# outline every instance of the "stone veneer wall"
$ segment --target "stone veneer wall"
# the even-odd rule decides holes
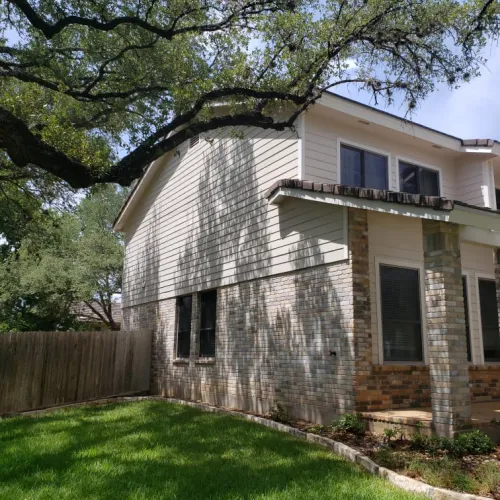
[[[152,372],[152,386],[155,393],[184,399],[199,400],[212,404],[258,412],[267,412],[276,400],[286,405],[293,416],[318,422],[329,423],[337,414],[354,410],[354,362],[352,274],[349,263],[345,262],[318,266],[294,272],[223,287],[218,289],[216,353],[216,360],[204,360],[197,357],[197,298],[194,294],[191,346],[191,358],[187,360],[175,360],[175,299],[168,300],[124,309],[124,323],[128,328],[147,327],[154,329]]]
[[[469,366],[469,384],[471,392],[471,398],[473,402],[500,400],[500,366],[496,365],[481,366]]]

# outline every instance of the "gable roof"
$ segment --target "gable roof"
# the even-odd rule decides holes
[[[343,96],[327,91],[314,105],[325,106],[362,119],[366,119],[380,126],[392,129],[432,143],[439,147],[450,149],[457,152],[469,153],[470,152],[495,154],[500,157],[500,142],[490,139],[462,139],[457,137],[405,119],[393,114]],[[119,231],[123,230],[128,217],[137,203],[164,159],[165,155],[149,165],[133,187],[114,222],[114,230]],[[411,125],[411,131],[403,129],[406,125]]]

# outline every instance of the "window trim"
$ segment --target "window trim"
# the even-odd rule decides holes
[[[470,366],[476,364],[476,352],[474,342],[472,314],[471,301],[471,279],[473,279],[472,274],[470,271],[462,269],[462,277],[466,278],[467,305],[468,313],[469,332],[471,353],[471,360],[467,362]],[[464,311],[465,314],[465,308]]]
[[[217,316],[219,300],[219,288],[210,288],[208,289],[199,291],[197,294],[198,306],[197,331],[197,339],[196,346],[197,350],[196,361],[199,364],[209,364],[213,363],[216,359],[217,353],[216,345],[214,346],[215,350],[214,356],[201,356],[201,326],[202,304],[202,296],[204,293],[215,292],[216,296],[215,321],[214,335],[215,337],[215,344],[217,341],[217,334],[218,316]]]
[[[377,328],[379,353],[378,360],[380,365],[385,365],[428,366],[428,345],[426,315],[425,294],[425,277],[424,262],[412,261],[395,258],[375,257],[376,293]],[[381,296],[380,269],[380,265],[384,265],[396,267],[401,267],[416,270],[419,272],[420,301],[422,333],[422,347],[423,361],[385,361],[383,351],[382,305]]]
[[[480,361],[481,365],[500,366],[500,361],[485,361],[484,352],[483,332],[481,310],[479,284],[480,279],[490,280],[495,282],[495,275],[487,273],[476,272],[475,275],[476,293],[478,321],[479,338],[480,352]]]
[[[387,190],[391,190],[391,186],[392,162],[391,155],[389,152],[371,147],[364,144],[358,143],[339,137],[337,137],[337,162],[338,184],[342,184],[341,151],[341,146],[344,145],[353,148],[373,153],[387,158]]]
[[[189,363],[193,352],[192,346],[193,322],[193,317],[194,293],[189,293],[175,297],[175,328],[174,351],[174,363]],[[178,354],[179,340],[178,342],[179,328],[179,300],[189,296],[191,296],[191,314],[190,337],[190,341],[189,356],[185,357],[179,357]]]
[[[438,173],[438,178],[440,197],[444,197],[443,190],[443,183],[442,179],[443,177],[442,172],[442,168],[434,165],[427,164],[418,160],[413,159],[406,157],[401,156],[397,155],[396,158],[396,191],[401,192],[400,177],[400,162],[408,163],[417,167],[421,167],[425,169],[434,171]]]

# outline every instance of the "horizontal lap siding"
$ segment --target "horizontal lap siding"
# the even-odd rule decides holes
[[[456,166],[452,160],[435,155],[424,148],[424,143],[405,144],[396,139],[392,140],[382,135],[376,127],[363,125],[358,128],[332,117],[327,119],[321,116],[313,109],[306,116],[305,124],[304,167],[304,179],[316,182],[333,183],[341,183],[340,168],[337,164],[338,153],[337,148],[339,139],[354,143],[390,154],[391,158],[389,169],[389,190],[397,190],[398,158],[420,164],[436,167],[441,170],[443,191],[442,196],[452,199],[456,199]]]
[[[181,294],[340,260],[345,256],[343,218],[343,209],[298,200],[280,207],[268,205],[264,194],[276,180],[283,178],[296,178],[298,173],[298,155],[296,135],[289,131],[277,132],[246,128],[241,130],[243,137],[237,138],[226,130],[215,131],[209,142],[202,139],[197,147],[189,150],[185,145],[162,166],[140,201],[126,230],[126,252],[124,298],[125,307],[171,297]]]
[[[488,191],[488,185],[491,181],[485,175],[482,162],[479,159],[474,161],[469,161],[460,165],[457,170],[457,186],[456,199],[473,205],[482,206],[486,206],[486,202],[485,195]],[[490,202],[489,206],[493,206]]]

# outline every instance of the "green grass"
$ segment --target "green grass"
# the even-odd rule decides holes
[[[281,433],[238,418],[207,413],[187,407],[158,401],[146,401],[137,403],[119,404],[62,410],[35,417],[0,420],[0,498],[5,499],[183,499],[254,499],[377,499],[406,500],[422,498],[392,487],[389,483],[361,471],[358,467],[339,458],[324,449]]]

